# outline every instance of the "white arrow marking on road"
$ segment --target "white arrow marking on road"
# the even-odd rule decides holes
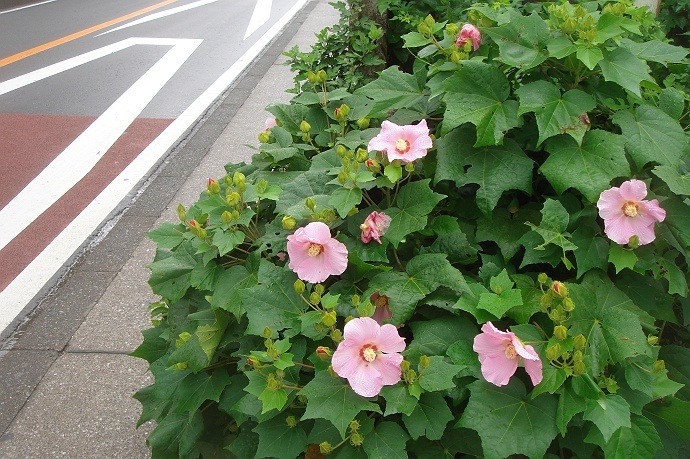
[[[149,15],[102,33],[94,36],[97,37],[119,30],[127,28],[151,21],[199,7],[219,1],[220,0],[201,0],[196,2],[174,8]]]
[[[203,40],[185,39],[141,39],[131,38],[10,80],[0,84],[0,95],[11,91],[137,44],[165,46],[173,47],[126,91],[98,118],[0,211],[0,221],[4,221],[3,230],[0,234],[0,250],[4,247],[88,173],[136,118]]]
[[[270,18],[271,11],[272,5],[272,0],[257,0],[257,2],[243,39],[246,40],[250,36],[260,27],[266,23]]]
[[[0,334],[13,323],[31,301],[74,255],[85,244],[85,240],[108,218],[112,217],[114,209],[132,190],[146,174],[150,171],[189,128],[208,108],[237,78],[271,41],[305,5],[309,0],[298,0],[296,4],[282,17],[178,117],[93,200],[5,289],[0,294]]]

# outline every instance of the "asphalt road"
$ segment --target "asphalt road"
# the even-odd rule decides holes
[[[116,216],[154,168],[301,7],[307,0],[91,0],[40,0],[36,4],[0,11],[0,333],[20,315],[26,314],[40,292],[45,292],[80,250]]]

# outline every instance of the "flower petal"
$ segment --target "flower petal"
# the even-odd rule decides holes
[[[360,346],[347,346],[345,341],[342,341],[338,346],[332,357],[331,362],[334,371],[341,377],[347,378],[358,371],[358,367],[367,363],[359,356]]]
[[[390,324],[384,324],[378,331],[376,341],[375,343],[379,351],[386,353],[393,353],[402,352],[405,348],[405,340],[400,336],[396,327]]]
[[[376,321],[368,317],[362,317],[353,319],[346,323],[342,333],[345,341],[354,343],[359,347],[369,344],[375,343],[380,326]]]
[[[538,385],[543,379],[542,367],[542,363],[540,359],[535,360],[524,360],[524,367],[530,378],[534,386]],[[531,348],[531,346],[527,346],[527,348]]]
[[[400,381],[401,377],[401,370],[400,365],[403,360],[403,356],[400,354],[379,354],[372,363],[379,373],[381,378],[381,383],[384,385],[393,385]]]
[[[473,349],[478,355],[481,363],[486,358],[498,355],[502,355],[505,356],[505,351],[511,340],[511,338],[484,332],[474,337]]]
[[[481,370],[482,374],[487,381],[497,386],[502,386],[508,384],[510,377],[514,374],[517,369],[518,363],[518,358],[510,359],[505,356],[498,355],[496,356],[487,357],[481,365]]]
[[[620,194],[623,199],[627,201],[641,201],[646,197],[647,193],[647,188],[645,182],[640,180],[632,179],[621,184],[620,189]]]
[[[626,200],[621,196],[619,188],[615,187],[604,191],[600,194],[600,198],[597,202],[597,206],[599,210],[599,215],[605,220],[616,217],[617,216],[623,214],[622,208]]]
[[[656,221],[661,222],[665,220],[666,214],[665,210],[659,206],[658,200],[652,199],[653,200],[644,201],[639,204],[641,211],[641,216],[645,218]]]
[[[357,366],[356,371],[350,374],[347,378],[348,382],[356,394],[365,397],[373,397],[378,395],[383,385],[383,381],[381,375],[374,365],[364,362],[364,364]]]

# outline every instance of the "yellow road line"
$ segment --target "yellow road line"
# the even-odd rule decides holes
[[[102,23],[52,41],[10,56],[0,60],[0,67],[1,67],[57,46],[119,23],[159,8],[174,2],[178,0],[164,0],[164,1],[128,14]]]

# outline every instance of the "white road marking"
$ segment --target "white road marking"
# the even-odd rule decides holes
[[[201,0],[196,2],[180,6],[149,15],[128,23],[122,25],[97,35],[94,36],[97,37],[116,31],[134,26],[182,12],[219,1],[220,0]]]
[[[246,40],[250,36],[270,19],[270,17],[272,6],[272,0],[257,0],[255,7],[243,39]]]
[[[53,2],[57,0],[47,0],[42,2],[28,5],[0,12],[0,15],[9,13],[41,5]]]
[[[0,294],[0,334],[16,320],[47,282],[57,274],[89,237],[107,219],[112,216],[112,212],[118,205],[149,172],[189,128],[208,108],[237,78],[271,41],[310,0],[300,0],[281,18],[177,118],[90,203]]]
[[[84,54],[55,65],[21,76],[0,84],[0,94],[2,94],[91,61],[96,57],[110,54],[115,51],[139,44],[166,46],[173,47],[126,91],[98,118],[0,211],[0,221],[5,221],[0,238],[0,251],[5,246],[84,177],[98,162],[127,128],[139,115],[153,98],[200,44],[202,40],[186,39],[142,39],[132,38],[103,48],[97,52]]]

